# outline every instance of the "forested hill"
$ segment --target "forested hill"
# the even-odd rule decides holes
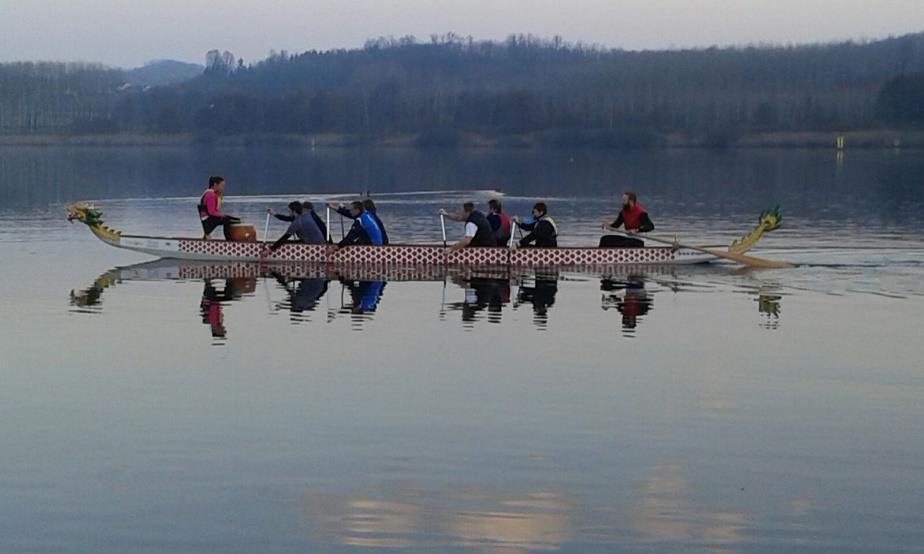
[[[612,50],[516,35],[503,42],[479,42],[449,34],[421,43],[412,38],[371,40],[361,49],[274,55],[250,66],[227,52],[210,51],[203,75],[177,84],[155,87],[132,87],[123,73],[97,66],[35,65],[0,65],[0,134],[130,133],[135,134],[188,134],[206,139],[231,135],[297,135],[350,137],[356,141],[414,140],[417,145],[453,145],[472,138],[504,144],[533,143],[612,146],[644,146],[662,143],[666,137],[682,135],[690,143],[720,145],[751,133],[866,130],[887,127],[924,127],[924,33],[872,42],[783,47],[718,48],[662,51]]]

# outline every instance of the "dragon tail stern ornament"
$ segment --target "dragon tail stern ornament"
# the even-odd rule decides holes
[[[743,253],[754,246],[764,233],[773,231],[779,228],[782,222],[782,217],[779,206],[765,210],[761,213],[758,219],[758,224],[749,232],[729,245],[728,250],[734,253]]]

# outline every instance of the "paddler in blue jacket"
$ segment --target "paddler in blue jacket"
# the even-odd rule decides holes
[[[339,247],[350,245],[383,245],[383,240],[382,231],[377,222],[373,214],[364,208],[363,203],[359,201],[355,201],[351,203],[350,212],[354,222],[349,232],[337,245]]]
[[[377,210],[373,201],[371,198],[366,198],[362,200],[362,205],[365,211],[370,213],[378,226],[382,236],[382,244],[385,245],[389,244],[389,238],[385,226],[377,214]],[[335,203],[328,203],[327,206],[335,210],[340,215],[352,219],[356,219],[351,209]]]

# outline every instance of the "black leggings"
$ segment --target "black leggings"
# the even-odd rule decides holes
[[[639,248],[644,246],[644,242],[639,239],[616,235],[606,235],[601,237],[599,244],[599,247],[604,248],[610,247],[627,248]]]
[[[237,218],[226,215],[224,216],[208,216],[206,219],[202,220],[202,224],[205,235],[209,235],[213,230],[219,226],[223,226],[223,233],[226,240],[230,240],[230,229],[232,224],[237,222]]]

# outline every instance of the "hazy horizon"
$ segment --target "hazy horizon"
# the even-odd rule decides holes
[[[296,52],[360,47],[366,39],[381,36],[415,35],[419,41],[428,41],[430,35],[451,32],[481,40],[502,40],[511,33],[530,33],[548,38],[558,34],[568,41],[599,44],[610,48],[641,49],[664,49],[757,44],[801,44],[850,40],[872,40],[924,30],[924,13],[918,0],[890,0],[870,8],[868,0],[767,1],[705,0],[692,11],[685,0],[638,1],[582,0],[565,7],[551,0],[509,1],[471,0],[463,4],[447,0],[402,0],[388,4],[372,0],[336,1],[265,0],[258,9],[240,0],[227,0],[220,8],[200,0],[166,0],[128,4],[117,0],[78,0],[64,4],[54,0],[0,1],[0,62],[45,60],[99,62],[110,66],[135,67],[160,58],[202,63],[206,51],[213,49],[229,50],[247,62],[264,59],[272,49]]]

